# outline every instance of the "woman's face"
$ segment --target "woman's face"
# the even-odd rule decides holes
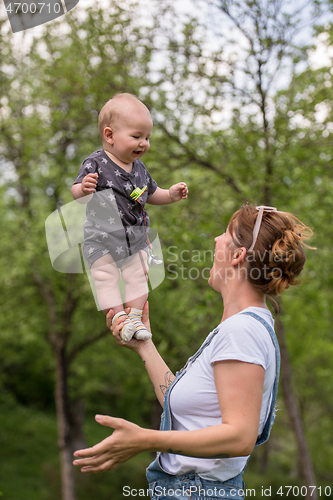
[[[211,287],[217,291],[221,291],[221,287],[224,283],[226,284],[230,276],[230,273],[233,272],[233,267],[231,266],[231,262],[233,254],[232,244],[233,240],[228,228],[227,228],[226,232],[219,236],[215,238],[215,247],[214,260],[213,265],[210,271],[210,277],[208,283]]]

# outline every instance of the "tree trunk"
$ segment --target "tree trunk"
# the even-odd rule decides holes
[[[310,456],[308,449],[302,422],[294,394],[293,395],[291,380],[291,370],[286,342],[284,326],[280,319],[277,318],[276,323],[277,335],[279,340],[281,355],[281,384],[283,396],[291,423],[296,437],[301,467],[307,488],[307,494],[306,498],[309,500],[317,500],[318,498],[315,486],[316,485],[314,472]]]
[[[72,453],[77,450],[87,448],[88,446],[85,435],[83,431],[83,427],[85,414],[85,407],[84,403],[82,399],[78,399],[75,401],[71,401],[71,431],[71,437]]]
[[[71,420],[68,396],[68,392],[67,379],[68,381],[67,365],[63,347],[57,347],[55,350],[56,366],[56,393],[55,397],[56,401],[56,407],[58,427],[58,444],[60,452],[62,489],[62,500],[75,500],[75,484],[74,467],[72,464],[73,459],[72,452],[73,453],[71,435]]]
[[[268,440],[263,446],[262,454],[260,458],[260,463],[259,467],[260,475],[264,476],[266,473],[268,464],[270,447],[270,440]]]

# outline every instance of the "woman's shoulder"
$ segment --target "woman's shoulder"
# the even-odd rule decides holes
[[[267,362],[274,350],[274,346],[269,332],[263,323],[262,323],[252,315],[243,313],[252,313],[259,316],[273,328],[274,321],[270,311],[262,308],[250,307],[230,317],[221,323],[218,328],[218,333],[215,337],[212,343],[213,361],[221,359],[239,359],[244,361],[260,363],[266,368]]]
[[[270,311],[267,309],[256,307],[250,307],[228,318],[218,326],[219,333],[216,337],[216,342],[226,341],[231,340],[232,343],[243,344],[248,344],[248,342],[263,343],[267,345],[272,343],[271,335],[264,323],[265,323],[274,330],[274,320]],[[262,323],[258,317],[265,321]]]

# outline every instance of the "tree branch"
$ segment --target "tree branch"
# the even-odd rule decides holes
[[[81,343],[76,345],[71,351],[68,356],[68,367],[72,363],[76,356],[81,352],[87,347],[97,341],[105,337],[110,334],[110,330],[106,329],[97,335],[90,337],[86,339]]]
[[[169,137],[178,144],[185,150],[188,155],[190,159],[214,172],[225,180],[228,185],[238,194],[241,195],[242,191],[237,185],[234,179],[230,176],[220,171],[216,166],[209,162],[199,157],[184,144],[181,141],[178,136],[175,136],[169,132],[163,124],[159,122],[158,124]]]

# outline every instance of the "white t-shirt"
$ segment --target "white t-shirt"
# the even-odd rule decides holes
[[[262,432],[264,425],[269,413],[275,374],[276,361],[275,348],[270,335],[265,326],[251,316],[239,313],[222,322],[219,327],[219,332],[193,363],[189,363],[186,372],[173,388],[170,395],[170,405],[172,416],[172,430],[195,430],[223,423],[214,380],[213,367],[214,362],[225,360],[235,360],[262,365],[265,371],[263,394],[258,435]],[[225,481],[239,474],[244,467],[248,457],[235,457],[224,459],[202,459],[173,454],[161,453],[160,458],[162,467],[167,472],[178,475],[194,471],[203,479]],[[254,307],[250,307],[241,312],[253,312],[261,316],[274,329],[274,321],[269,309]]]

